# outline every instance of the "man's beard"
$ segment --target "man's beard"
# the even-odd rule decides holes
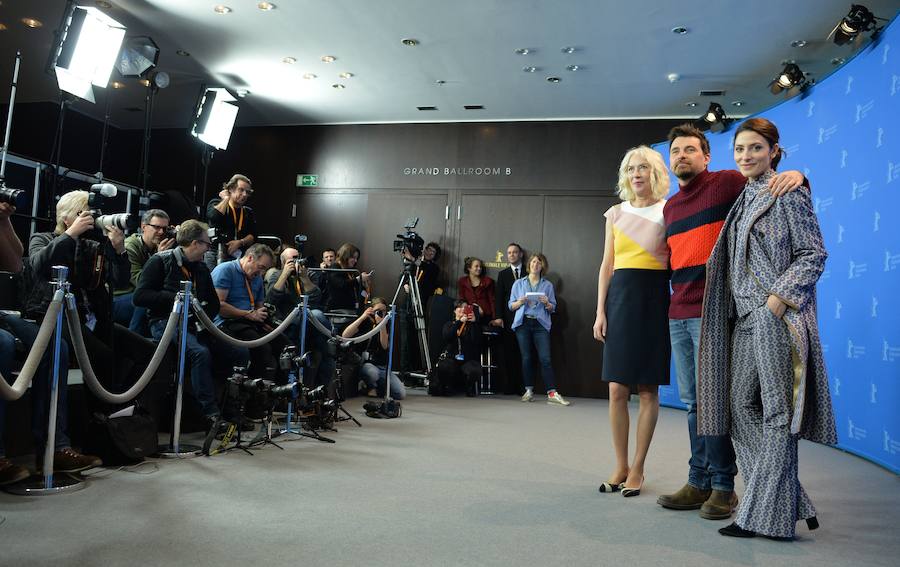
[[[685,170],[680,172],[675,172],[675,176],[679,179],[683,181],[689,181],[698,175],[689,168]]]

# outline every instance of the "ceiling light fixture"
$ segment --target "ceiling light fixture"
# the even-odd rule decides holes
[[[25,17],[20,20],[23,24],[30,28],[39,28],[43,26],[43,23],[39,20],[29,17]]]
[[[95,103],[93,86],[106,88],[117,59],[126,31],[124,26],[95,7],[80,7],[70,3],[55,37],[55,44],[51,50],[47,66],[48,72],[55,72],[59,88],[78,97]]]
[[[806,40],[799,39],[801,40],[795,40],[790,43],[791,47],[800,48],[804,47],[808,44]]]
[[[241,98],[244,98],[250,94],[250,91],[247,89],[240,89],[236,90],[236,95]]]
[[[409,47],[414,47],[418,45],[419,45],[419,41],[417,39],[411,38],[404,38],[400,40],[402,44]]]
[[[686,103],[685,102],[685,106],[693,108],[694,107],[698,106],[698,103],[694,101],[690,101]]]
[[[670,73],[667,75],[667,79],[670,83],[674,83],[677,82],[681,78],[679,74],[677,73]]]
[[[561,78],[554,76],[550,76],[546,78],[546,82],[547,81],[551,83],[557,83],[561,82]]]
[[[335,89],[341,90],[346,88],[345,85],[338,83],[334,84],[331,86]]]
[[[671,32],[677,35],[683,35],[687,34],[689,30],[686,27],[682,26],[676,26],[671,29]]]
[[[888,21],[882,18],[878,18],[865,6],[853,4],[848,14],[841,19],[829,35],[833,36],[833,40],[836,45],[844,45],[853,41],[862,33],[874,30],[877,34],[881,28],[876,28],[876,20]]]
[[[309,80],[316,79],[317,77],[318,76],[312,73],[305,73],[303,76],[304,79]]]
[[[772,94],[777,95],[784,91],[794,87],[801,86],[806,82],[806,78],[804,74],[796,64],[791,63],[786,65],[780,74],[770,83],[769,88]]]
[[[215,6],[214,7],[214,12],[218,14],[227,14],[232,12],[233,11],[230,7],[223,5],[217,5]]]
[[[110,2],[103,0],[98,0],[94,3],[100,8],[105,9],[110,9],[112,8],[112,4]]]
[[[571,46],[567,46],[562,48],[561,47],[561,52],[565,54],[570,54],[574,53],[577,49],[577,48]]]
[[[441,85],[445,85],[447,82],[448,81],[441,79],[439,79],[435,81],[435,84],[440,86]]]
[[[326,55],[321,57],[321,61],[327,63],[331,63],[337,60],[338,59],[334,56],[330,55]]]
[[[539,68],[532,66],[526,66],[522,68],[523,71],[527,73],[532,73],[536,72]]]
[[[737,100],[730,103],[735,107],[741,107],[745,104],[744,101]]]
[[[836,57],[831,59],[831,64],[835,66],[839,66],[844,64],[845,63],[845,59],[840,57]]]
[[[353,73],[349,72],[342,72],[344,73],[340,73],[339,77],[343,79],[348,79],[353,77],[354,75]]]
[[[519,55],[526,55],[530,54],[534,51],[533,50],[528,48],[519,48],[514,50],[514,52]]]
[[[126,87],[127,86],[123,83],[117,81],[113,81],[110,85],[113,89],[122,89]]]
[[[277,8],[278,7],[274,4],[266,1],[262,1],[257,4],[257,8],[262,11],[271,11]]]
[[[287,56],[289,57],[285,57],[282,59],[282,63],[287,64],[293,64],[297,62],[297,60],[295,57]]]
[[[700,119],[704,123],[709,125],[711,130],[715,132],[723,131],[727,124],[727,117],[721,105],[717,103],[711,102],[708,109]]]
[[[221,150],[227,149],[230,138],[239,108],[236,104],[237,100],[224,88],[204,88],[196,105],[191,127],[191,135],[208,145]]]
[[[573,72],[577,71],[581,69],[581,66],[580,66],[576,64],[571,64],[573,65],[567,65],[566,70]]]
[[[189,57],[190,55],[190,53],[184,50],[179,49],[179,50],[176,51],[176,55],[184,57]]]

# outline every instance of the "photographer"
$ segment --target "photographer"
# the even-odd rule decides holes
[[[275,313],[269,314],[264,305],[264,285],[262,276],[274,263],[274,254],[268,246],[261,244],[255,244],[249,248],[240,259],[219,264],[212,272],[212,278],[220,303],[220,310],[215,322],[231,336],[243,340],[253,340],[268,334],[274,327],[270,319]],[[274,381],[278,367],[277,354],[288,343],[282,335],[265,344],[250,350],[250,375]]]
[[[218,199],[212,199],[208,205],[206,214],[210,227],[214,228],[225,239],[218,251],[218,262],[239,258],[247,249],[254,244],[257,229],[254,212],[246,203],[253,192],[249,178],[240,174],[235,174],[224,184]]]
[[[322,311],[322,292],[310,278],[306,264],[297,248],[287,247],[281,254],[282,270],[273,268],[268,271],[265,282],[267,303],[274,306],[277,317],[282,320],[299,304],[303,294],[308,294],[309,317],[314,317],[327,328],[331,330],[331,323]],[[312,323],[307,323],[307,344],[312,352],[316,354],[319,361],[309,374],[314,378],[306,383],[315,386],[326,384],[330,381],[335,368],[334,358],[328,355],[327,342],[329,338],[313,327]],[[286,332],[290,340],[299,344],[302,321],[299,316]]]
[[[390,375],[390,394],[392,399],[399,400],[405,399],[405,387],[396,374],[387,368],[388,358],[388,352],[390,345],[389,324],[385,324],[379,332],[377,337],[371,337],[366,344],[363,356],[363,363],[360,369],[360,377],[366,383],[369,397],[384,396],[387,376]],[[366,309],[360,317],[346,327],[342,334],[343,338],[351,338],[359,334],[364,334],[370,331],[383,320],[387,313],[388,308],[385,300],[377,297],[372,299],[372,305]]]
[[[33,280],[25,311],[28,317],[41,322],[54,294],[52,267],[60,264],[69,268],[70,290],[75,299],[87,353],[99,379],[106,389],[118,391],[124,386],[131,384],[130,379],[139,368],[137,363],[148,361],[154,349],[152,343],[122,327],[115,328],[112,318],[112,288],[128,285],[130,267],[125,249],[123,232],[117,226],[95,228],[94,212],[89,209],[89,192],[77,190],[64,194],[57,203],[56,211],[57,224],[54,232],[33,234],[29,244],[29,261]],[[92,395],[88,400],[92,412],[105,409]],[[124,341],[122,351],[130,354],[114,353],[114,339]],[[67,325],[62,329],[71,348]]]
[[[360,272],[358,276],[350,272],[326,272],[326,287],[327,291],[326,302],[326,308],[328,312],[336,312],[357,315],[365,299],[366,289],[370,282],[370,272]],[[360,256],[360,251],[354,244],[346,243],[341,245],[337,253],[336,263],[338,269],[358,269],[358,263]]]
[[[76,472],[103,464],[98,457],[83,455],[72,449],[66,432],[68,408],[67,402],[68,348],[63,342],[60,349],[60,366],[55,439],[54,470],[60,472]],[[51,399],[52,365],[53,348],[51,343],[45,351],[31,385],[32,429],[38,464],[42,462],[48,431],[48,413]],[[38,334],[39,327],[35,324],[24,320],[17,316],[0,313],[0,372],[6,380],[12,378],[12,364],[15,354],[15,339],[20,340],[30,351]],[[0,203],[0,270],[17,273],[22,271],[22,259],[23,245],[15,233],[9,219],[15,211],[15,207],[7,203]],[[28,477],[30,472],[26,468],[13,463],[6,458],[3,443],[5,420],[6,401],[0,398],[0,486],[15,483]]]
[[[429,384],[429,393],[436,395],[449,395],[463,390],[467,396],[472,397],[477,394],[477,386],[482,374],[482,367],[480,362],[482,334],[473,306],[461,299],[454,302],[454,320],[447,322],[442,329],[442,335],[445,345],[445,350],[437,364],[437,384]]]
[[[210,274],[202,259],[210,244],[206,225],[195,220],[187,220],[180,227],[176,237],[177,248],[162,251],[149,257],[140,275],[134,295],[134,305],[147,309],[152,337],[157,341],[161,338],[172,310],[176,295],[181,289],[181,281],[190,280],[192,284],[192,296],[198,299],[207,315],[212,318],[218,314],[220,305]],[[214,360],[218,361],[227,374],[232,365],[245,365],[249,357],[247,350],[238,348],[213,340],[205,333],[199,338],[194,325],[189,325],[186,340],[186,355],[190,363],[190,372],[193,394],[203,413],[209,420],[213,420],[219,415],[219,408],[216,403],[213,376]]]
[[[132,234],[125,239],[125,246],[130,265],[130,278],[128,286],[116,290],[114,302],[114,319],[117,323],[127,326],[132,331],[145,334],[144,329],[146,322],[146,309],[133,305],[133,294],[145,265],[148,260],[153,254],[173,248],[175,244],[175,230],[169,226],[170,222],[168,214],[160,209],[149,209],[142,217],[139,232]]]

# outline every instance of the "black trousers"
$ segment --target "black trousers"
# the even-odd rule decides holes
[[[459,361],[451,357],[446,359],[439,361],[437,367],[438,381],[442,386],[444,396],[462,392],[468,395],[475,395],[476,391],[476,384],[480,380],[482,373],[482,368],[480,362],[476,360]]]
[[[249,374],[254,377],[275,381],[278,375],[278,357],[288,342],[284,335],[279,335],[267,343],[258,347],[249,349],[250,359]],[[222,325],[222,329],[228,334],[235,338],[242,340],[254,340],[268,334],[260,325],[254,322],[242,319],[228,319]]]

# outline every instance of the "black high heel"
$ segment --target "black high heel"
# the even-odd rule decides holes
[[[740,538],[754,538],[757,534],[750,530],[745,530],[734,522],[729,525],[718,530],[721,535]]]
[[[806,521],[807,526],[810,531],[817,530],[820,526],[816,516],[812,516],[814,517],[807,518]]]

